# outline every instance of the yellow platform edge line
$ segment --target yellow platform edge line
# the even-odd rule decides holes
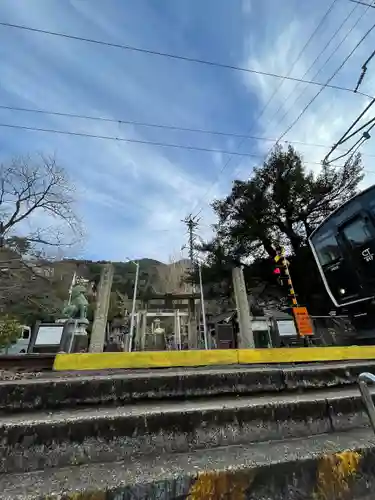
[[[281,363],[312,362],[358,360],[375,359],[375,346],[350,346],[346,347],[320,347],[298,348],[251,349],[242,349],[238,350],[238,362],[241,364],[258,364]]]
[[[303,362],[335,361],[375,359],[375,346],[353,346],[349,347],[321,347],[297,348],[249,349],[208,350],[174,351],[151,351],[127,353],[93,353],[57,354],[54,363],[54,371],[77,371],[86,370],[159,368],[178,367],[186,367],[239,364],[273,364]]]
[[[127,353],[89,353],[67,354],[57,354],[54,363],[54,370],[58,371],[95,370],[127,368],[130,369],[180,367],[238,364],[238,354],[237,350],[231,349],[226,350],[216,350],[168,351],[151,351]]]

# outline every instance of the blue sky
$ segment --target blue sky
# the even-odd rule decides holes
[[[259,155],[260,159],[235,156],[221,175],[220,171],[229,159],[228,155],[26,131],[0,127],[1,160],[6,161],[13,156],[41,152],[55,155],[77,188],[77,211],[85,224],[86,240],[83,247],[76,250],[78,257],[114,260],[148,257],[166,261],[172,256],[179,256],[180,248],[186,241],[186,231],[181,221],[189,212],[201,210],[201,235],[205,238],[214,219],[208,202],[228,193],[233,179],[246,177],[273,143],[246,139],[241,145],[239,138],[149,128],[122,124],[0,110],[0,123],[64,130],[251,153]],[[23,107],[228,132],[278,138],[320,88],[247,73],[206,66],[8,28],[0,26],[0,105]],[[1,0],[0,21],[183,55],[287,75],[300,52],[332,2],[323,0],[108,0]],[[325,83],[363,35],[375,22],[375,10],[343,0],[337,0],[330,14],[294,66],[290,75],[301,78],[350,12],[350,17],[305,77],[311,80],[320,69],[316,80]],[[336,140],[369,101],[361,96],[326,88],[285,138],[289,140],[328,145]],[[374,49],[375,29],[331,82],[352,89],[355,85],[363,63]],[[307,162],[320,162],[327,149],[298,145]],[[361,87],[361,91],[374,95],[375,59]],[[374,158],[365,155],[366,185],[374,182]],[[375,154],[375,140],[362,149],[366,155]],[[259,115],[273,94],[272,99],[263,114]],[[308,168],[320,168],[312,163]]]

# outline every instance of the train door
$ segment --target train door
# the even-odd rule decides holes
[[[375,281],[375,225],[366,212],[360,212],[354,217],[339,227],[339,236],[349,251],[351,260],[354,266],[356,273],[365,292],[371,289],[372,294]]]

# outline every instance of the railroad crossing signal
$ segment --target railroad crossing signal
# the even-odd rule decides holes
[[[283,267],[289,288],[289,295],[291,296],[293,307],[292,305],[293,314],[298,331],[299,335],[302,337],[306,337],[310,336],[314,334],[312,323],[306,307],[299,307],[296,294],[293,285],[291,277],[289,270],[289,262],[285,256],[285,251],[281,246],[276,250],[276,254],[274,258],[275,263],[279,265],[274,269],[274,274],[279,276],[279,281],[281,281],[281,276],[280,278],[281,271],[280,267]]]
[[[289,262],[285,256],[285,250],[281,247],[276,250],[277,253],[274,258],[276,265],[279,261],[284,270],[284,271],[289,288],[289,295],[291,296],[293,307],[298,307],[297,298],[293,286],[289,270]],[[274,274],[280,276],[281,273],[280,266],[277,266],[274,271]],[[281,280],[281,276],[279,279]]]

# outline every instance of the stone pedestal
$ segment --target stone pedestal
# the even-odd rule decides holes
[[[83,351],[87,351],[88,347],[88,339],[87,328],[90,322],[85,318],[78,319],[68,319],[65,324],[62,338],[60,346],[60,351],[64,351],[66,353],[75,353]]]

